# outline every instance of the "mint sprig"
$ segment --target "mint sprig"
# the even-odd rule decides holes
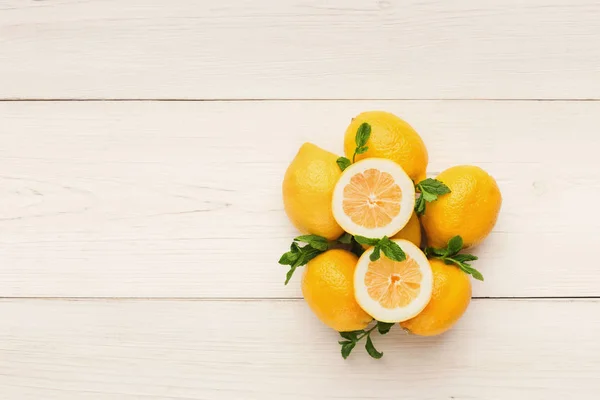
[[[279,264],[284,265],[289,265],[290,268],[286,275],[285,285],[287,285],[297,268],[306,264],[311,260],[320,254],[328,250],[330,245],[326,238],[316,235],[303,235],[295,238],[290,247],[290,251],[286,252],[280,257]],[[303,242],[308,244],[306,246],[300,247],[297,242]]]
[[[355,235],[354,237],[356,241],[360,244],[366,245],[375,247],[372,253],[369,257],[371,261],[377,261],[380,257],[380,253],[383,252],[386,257],[392,260],[400,262],[406,260],[406,255],[399,245],[391,240],[386,236],[380,239],[367,238],[359,235]]]
[[[359,126],[355,138],[356,148],[352,160],[353,164],[355,161],[355,157],[357,154],[361,154],[365,153],[369,149],[366,145],[370,137],[371,131],[371,125],[365,122]]]
[[[355,158],[357,154],[363,154],[370,148],[366,145],[370,137],[371,131],[371,125],[365,122],[359,126],[356,133],[355,138],[356,147],[351,161],[345,157],[339,157],[336,162],[342,171],[355,162]]]
[[[415,185],[415,188],[422,194],[415,200],[415,212],[419,215],[423,215],[425,212],[427,202],[432,202],[437,200],[439,196],[452,192],[445,184],[440,181],[430,178],[428,178]]]
[[[469,264],[469,262],[477,260],[479,257],[469,254],[459,254],[463,247],[463,241],[462,237],[457,235],[451,238],[445,248],[437,248],[429,247],[425,249],[425,254],[430,258],[436,258],[442,260],[448,265],[455,265],[466,273],[471,275],[476,279],[482,281],[484,280],[483,275]]]
[[[371,334],[376,328],[381,335],[387,334],[395,323],[389,323],[378,321],[376,321],[376,324],[367,330],[361,330],[346,332],[340,332],[340,336],[344,339],[338,342],[341,346],[341,354],[344,359],[348,357],[359,341],[366,337],[365,349],[370,356],[376,359],[380,359],[383,355],[383,352],[378,351],[375,347],[371,338]]]

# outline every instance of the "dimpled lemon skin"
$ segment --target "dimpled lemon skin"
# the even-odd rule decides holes
[[[429,246],[436,247],[445,247],[447,243],[453,236],[460,235],[464,242],[464,247],[472,247],[484,240],[494,227],[501,207],[502,197],[495,179],[482,169],[475,166],[455,166],[441,173],[435,178],[450,187],[451,193],[440,196],[438,200],[427,204],[425,213],[421,218],[421,222],[425,231]]]
[[[469,276],[457,267],[450,265],[446,265],[442,260],[432,259],[430,262],[433,274],[433,291],[431,299],[425,309],[415,317],[411,319],[400,323],[401,327],[409,331],[414,334],[422,336],[433,336],[441,334],[445,332],[455,325],[467,309],[471,299],[472,290]]]
[[[428,161],[428,154],[424,142],[416,131],[405,121],[393,114],[381,111],[371,111],[361,113],[352,120],[345,133],[344,146],[345,156],[351,160],[356,148],[355,136],[360,125],[365,122],[371,124],[371,134],[367,143],[368,151],[356,156],[356,160],[373,157],[386,158],[394,161],[400,165],[414,182],[419,182],[425,178]]]
[[[305,300],[310,308],[321,321],[332,329],[342,332],[364,329],[373,318],[361,309],[355,299],[354,292],[354,273],[358,259],[355,255],[347,251],[339,249],[334,249],[326,252],[316,257],[308,263],[305,269],[302,281],[302,292]]]
[[[286,171],[282,186],[284,208],[289,218],[296,228],[303,233],[307,233],[319,235],[331,240],[335,239],[342,235],[343,231],[334,219],[332,211],[332,198],[335,185],[342,173],[336,162],[338,156],[310,143],[304,143]]]

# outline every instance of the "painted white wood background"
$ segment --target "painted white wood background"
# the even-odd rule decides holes
[[[125,400],[276,399],[597,399],[600,388],[600,271],[594,253],[600,242],[600,157],[600,1],[568,0],[484,1],[300,0],[159,1],[125,0],[4,0],[0,2],[0,400],[121,399]],[[337,334],[323,327],[302,302],[298,277],[283,287],[285,269],[276,262],[295,234],[281,209],[280,184],[285,168],[303,141],[310,141],[340,154],[343,133],[352,115],[367,109],[385,109],[404,117],[420,132],[429,147],[431,175],[452,165],[468,163],[482,166],[496,177],[504,195],[503,211],[493,234],[476,251],[486,283],[474,283],[474,300],[463,320],[447,335],[430,339],[407,336],[398,331],[377,341],[386,356],[377,362],[358,349],[346,362],[340,358]]]

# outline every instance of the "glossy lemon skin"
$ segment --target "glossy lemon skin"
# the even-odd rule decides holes
[[[332,198],[335,185],[342,173],[336,162],[338,156],[310,143],[305,143],[301,147],[285,173],[282,186],[284,208],[290,220],[297,229],[303,233],[307,233],[319,235],[331,240],[338,238],[343,232],[342,228],[338,225],[333,216],[332,209]]]
[[[312,260],[306,265],[302,280],[302,292],[305,300],[315,315],[327,326],[337,331],[350,331],[364,329],[372,319],[356,302],[354,294],[354,273],[358,259],[354,254],[345,250],[335,249],[324,252]]]
[[[422,336],[433,336],[441,334],[447,331],[454,326],[463,315],[467,309],[471,301],[472,289],[470,277],[457,267],[450,265],[446,265],[443,261],[431,258],[430,263],[433,274],[433,291],[431,299],[425,309],[415,317],[411,319],[400,323],[401,327],[409,331],[414,334]]]
[[[368,111],[360,114],[353,119],[346,131],[344,141],[344,150],[347,158],[352,159],[356,147],[355,136],[360,125],[365,122],[371,124],[371,134],[367,143],[368,151],[355,157],[357,161],[365,158],[378,157],[392,160],[399,164],[413,181],[417,183],[425,179],[428,160],[428,153],[425,145],[419,134],[405,121],[393,114],[382,111]]]
[[[447,243],[453,236],[460,235],[463,239],[465,248],[477,245],[489,235],[496,223],[502,202],[501,192],[495,180],[484,170],[475,166],[464,165],[448,168],[435,178],[450,187],[451,193],[440,196],[436,201],[427,204],[425,214],[421,217],[421,221],[430,247],[445,247]]]

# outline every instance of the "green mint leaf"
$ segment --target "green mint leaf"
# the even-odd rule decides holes
[[[324,252],[322,250],[316,249],[310,245],[307,245],[303,247],[297,247],[298,249],[296,254],[298,255],[297,259],[292,263],[290,269],[286,275],[285,285],[287,285],[294,273],[298,266],[302,266],[306,264],[314,258]],[[287,259],[283,261],[288,261]]]
[[[462,249],[463,245],[463,240],[461,236],[458,235],[453,237],[449,240],[447,247],[447,254],[448,256],[452,256],[456,254]]]
[[[437,200],[439,195],[450,193],[450,189],[446,185],[439,181],[431,178],[427,178],[416,185],[417,190],[422,194],[416,199],[415,206],[415,212],[419,215],[424,215],[426,207],[426,202],[432,202]]]
[[[287,285],[292,277],[297,267],[298,266],[292,266],[288,272],[287,272],[286,276],[285,285]]]
[[[416,184],[422,193],[426,192],[433,195],[443,195],[451,192],[449,188],[442,182],[432,178],[428,178]]]
[[[425,198],[424,200],[423,196],[419,196],[416,200],[415,203],[415,207],[414,209],[417,214],[418,215],[422,215],[425,213],[426,203]]]
[[[478,279],[476,280],[484,281],[483,275],[477,270],[474,268],[468,265],[468,264],[461,263],[457,265],[459,265],[460,269],[464,271],[464,272],[473,276],[473,278]]]
[[[344,234],[340,236],[336,241],[342,244],[351,244],[352,242],[352,235],[351,235],[348,233],[344,233]]]
[[[356,148],[355,153],[358,154],[362,154],[366,152],[367,150],[368,152],[369,147],[367,146],[363,147],[360,147]]]
[[[342,345],[341,350],[341,354],[344,359],[347,359],[356,344],[356,342],[349,342],[351,343],[346,343]]]
[[[438,196],[436,195],[426,191],[422,191],[421,194],[420,198],[421,198],[426,202],[432,202],[438,199]]]
[[[471,272],[470,273],[473,277],[474,278],[480,281],[484,281],[484,277],[483,276],[479,271],[474,268],[470,268]]]
[[[286,265],[293,265],[299,257],[300,255],[301,249],[296,242],[292,242],[291,246],[290,247],[290,251],[283,254],[279,260],[279,264]]]
[[[368,258],[372,261],[377,261],[380,257],[380,250],[381,250],[379,245],[376,245],[373,250],[372,254]]]
[[[477,270],[465,262],[461,262],[456,259],[456,256],[452,257],[445,257],[441,258],[445,264],[450,265],[454,264],[460,268],[464,272],[473,276],[476,280],[484,281],[483,275]],[[470,255],[465,255],[468,256],[475,257]]]
[[[341,170],[342,171],[344,171],[347,167],[351,165],[351,161],[348,158],[344,157],[339,157],[336,161],[337,164]]]
[[[326,238],[316,235],[304,235],[294,238],[295,241],[308,243],[312,248],[319,250],[324,251],[328,249],[328,241]]]
[[[350,341],[357,341],[357,337],[358,333],[364,333],[364,331],[350,331],[348,332],[339,332],[341,337]]]
[[[299,256],[299,252],[294,252],[290,251],[285,253],[284,253],[279,260],[279,264],[284,265],[293,265],[296,260],[297,260]]]
[[[372,358],[379,359],[383,356],[383,353],[378,351],[377,350],[374,346],[370,336],[369,334],[367,337],[366,345],[365,343],[365,348],[368,353]]]
[[[376,239],[368,238],[361,236],[358,235],[354,236],[354,239],[360,244],[366,245],[373,246],[377,245],[379,243],[379,239]]]
[[[365,122],[360,125],[358,129],[355,137],[355,141],[357,148],[364,147],[368,141],[371,133],[371,125]]]
[[[396,323],[389,323],[385,322],[377,321],[377,326],[378,332],[382,335],[383,335],[387,334],[390,330],[395,324]]]
[[[386,257],[392,260],[400,262],[406,260],[406,256],[404,252],[397,243],[393,242],[394,241],[389,241],[389,243],[386,243],[385,246],[382,246],[382,250]]]
[[[438,249],[431,247],[427,247],[425,251],[425,254],[428,256],[434,256],[443,257],[447,255],[447,249],[443,248],[444,249]]]
[[[457,254],[453,256],[452,257],[452,258],[461,263],[464,263],[472,261],[478,260],[478,257],[470,254]]]
[[[386,236],[385,236],[379,240],[379,245],[382,247],[389,245],[389,243],[391,243],[390,239]]]
[[[323,251],[317,249],[311,248],[309,247],[311,246],[306,246],[302,248],[303,250],[299,258],[296,262],[300,266],[307,264],[310,261],[317,256],[323,253]]]

